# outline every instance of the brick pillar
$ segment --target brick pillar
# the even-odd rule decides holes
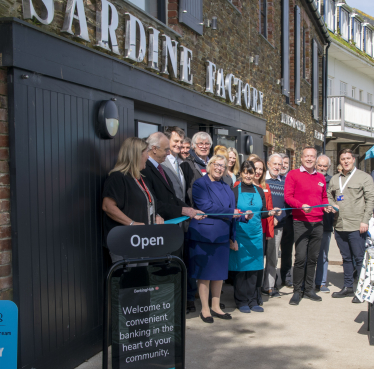
[[[13,292],[13,288],[11,256],[11,242],[10,219],[10,190],[9,167],[9,148],[8,125],[8,112],[7,89],[7,73],[6,68],[0,68],[0,300],[12,300]]]

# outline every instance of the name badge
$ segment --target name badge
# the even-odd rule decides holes
[[[337,201],[343,201],[344,199],[344,195],[339,195],[341,196],[337,196]]]
[[[321,182],[319,182],[318,185],[322,187],[325,185]]]
[[[153,215],[154,211],[154,207],[152,204],[150,207],[150,215]]]
[[[267,189],[263,189],[263,192],[268,192],[268,190]]]

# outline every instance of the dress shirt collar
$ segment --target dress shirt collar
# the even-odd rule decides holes
[[[266,173],[266,179],[265,177],[266,181],[268,179],[273,179],[273,178],[270,174],[269,169]],[[276,180],[281,181],[282,181],[282,179],[280,175],[278,175],[276,179]]]
[[[316,169],[313,169],[315,170],[311,173],[309,173],[301,164],[300,168],[300,172],[306,172],[312,175],[317,173]]]
[[[356,168],[354,165],[351,171],[349,171],[346,175],[343,173],[343,169],[342,172],[341,171],[340,176],[344,176],[345,177],[350,176],[355,169]]]
[[[167,157],[170,162],[171,162],[174,166],[177,159],[177,157],[173,156],[175,155],[169,154]]]
[[[148,160],[156,167],[157,170],[158,168],[158,167],[160,164],[155,160],[149,156]]]

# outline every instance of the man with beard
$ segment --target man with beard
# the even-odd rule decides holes
[[[322,237],[319,255],[317,263],[316,274],[315,280],[316,290],[321,292],[328,293],[331,291],[326,286],[327,281],[328,263],[328,256],[329,248],[331,237],[331,232],[333,231],[333,227],[334,213],[324,213],[323,218],[323,235]],[[331,161],[329,157],[325,155],[320,155],[317,160],[316,168],[318,172],[324,175],[326,183],[326,188],[328,189],[331,176],[328,175],[327,172],[331,165]]]
[[[181,150],[179,156],[179,160],[180,164],[190,156],[191,143],[191,139],[189,137],[185,137],[182,142],[182,145]]]

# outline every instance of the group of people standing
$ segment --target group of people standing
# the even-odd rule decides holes
[[[190,141],[179,127],[168,127],[164,133],[159,132],[152,134],[145,140],[132,137],[125,140],[120,150],[117,162],[105,183],[103,193],[104,226],[105,238],[111,228],[117,225],[161,224],[166,220],[187,216],[191,219],[179,225],[185,230],[183,257],[188,266],[187,311],[196,311],[195,296],[198,291],[202,306],[200,317],[205,323],[214,323],[214,317],[229,320],[233,316],[224,312],[225,306],[220,301],[223,280],[231,281],[234,287],[234,298],[237,307],[241,313],[264,312],[261,294],[271,297],[280,297],[277,285],[277,267],[279,251],[281,249],[281,285],[295,289],[289,304],[298,305],[302,297],[320,301],[321,297],[314,291],[329,292],[326,285],[328,260],[328,251],[335,213],[335,235],[344,260],[344,287],[336,297],[353,296],[353,272],[352,255],[357,269],[361,267],[364,254],[362,242],[374,207],[374,186],[370,175],[350,167],[354,164],[353,153],[346,149],[339,157],[344,171],[331,179],[326,175],[331,162],[327,156],[318,156],[314,147],[306,147],[301,154],[301,168],[289,171],[290,159],[284,154],[275,153],[269,157],[267,164],[257,155],[251,155],[240,165],[237,150],[220,145],[212,149],[212,140],[208,132],[197,132]],[[295,260],[292,279],[292,250],[295,242]],[[113,262],[119,260],[120,256],[111,254]],[[364,208],[357,213],[357,206]],[[350,210],[353,205],[356,212]]]

